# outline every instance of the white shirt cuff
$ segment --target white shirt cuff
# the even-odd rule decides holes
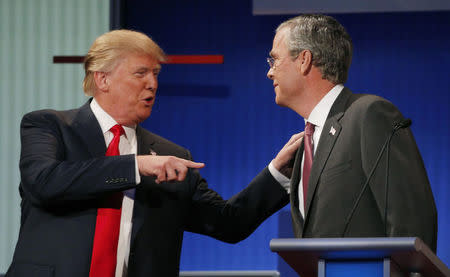
[[[285,189],[286,189],[287,193],[290,193],[290,179],[285,176],[281,173],[273,166],[272,162],[270,162],[269,166],[268,164],[268,169],[276,181]]]
[[[141,180],[139,172],[137,160],[137,156],[135,154],[135,173],[136,179],[135,177],[136,181],[135,179],[136,182],[136,185],[140,184]]]

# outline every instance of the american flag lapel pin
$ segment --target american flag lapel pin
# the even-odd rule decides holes
[[[329,132],[329,133],[334,136],[336,132],[336,130],[332,125]]]

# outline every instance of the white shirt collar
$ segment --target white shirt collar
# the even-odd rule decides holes
[[[98,103],[94,97],[90,104],[91,109],[99,124],[101,128],[103,135],[105,135],[114,125],[118,124],[107,112],[103,110],[103,109]],[[125,134],[128,140],[133,140],[135,136],[135,128],[131,128],[126,126],[121,126],[124,128]]]
[[[325,123],[332,106],[336,99],[340,94],[344,87],[342,84],[338,84],[331,89],[320,101],[314,108],[310,114],[308,119],[305,119],[305,125],[307,121],[313,124],[318,127],[323,127]]]

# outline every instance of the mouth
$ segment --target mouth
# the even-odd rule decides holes
[[[152,96],[148,97],[143,99],[143,100],[146,104],[147,105],[152,105],[154,101],[154,97]]]

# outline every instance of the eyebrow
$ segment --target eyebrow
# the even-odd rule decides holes
[[[140,70],[148,71],[152,71],[152,72],[156,70],[159,71],[161,70],[161,65],[157,65],[156,67],[152,68],[150,68],[146,66],[141,66],[137,67],[134,71],[142,71]]]
[[[153,73],[155,73],[159,74],[161,71],[161,66],[158,66],[154,68],[151,70]]]
[[[270,57],[275,58],[276,56],[276,54],[272,51],[270,51],[269,54]]]

